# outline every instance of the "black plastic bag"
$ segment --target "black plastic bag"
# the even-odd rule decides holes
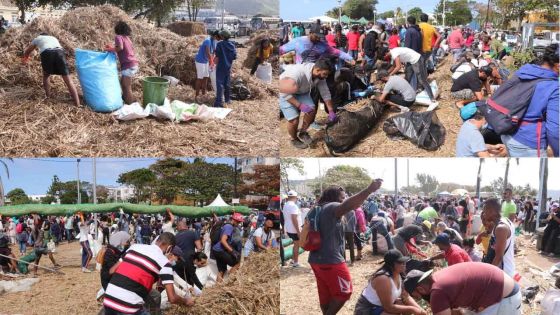
[[[440,122],[435,112],[431,111],[425,112],[409,112],[397,115],[386,120],[384,124],[383,129],[389,138],[393,139],[403,139],[407,138],[419,147],[431,151],[436,150],[444,143],[445,139],[446,129]]]
[[[242,79],[239,78],[230,83],[230,96],[232,100],[236,100],[241,101],[245,100],[250,99],[252,95],[250,90]]]
[[[351,112],[345,109],[341,109],[337,113],[338,118],[336,122],[327,124],[324,140],[331,154],[347,152],[357,143],[366,136],[379,120],[382,114],[384,105],[372,99],[370,103],[360,109],[361,110]]]

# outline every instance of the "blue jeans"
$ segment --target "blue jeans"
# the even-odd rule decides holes
[[[300,114],[300,110],[295,107],[287,101],[280,97],[280,108],[283,114],[287,121],[290,121],[299,118]],[[303,103],[309,106],[314,107],[315,105],[312,98],[311,98],[310,94],[294,94],[293,97],[295,97],[299,103]]]
[[[71,240],[72,236],[72,229],[66,229],[66,236],[68,243]]]
[[[532,148],[515,140],[512,136],[508,135],[502,135],[501,137],[503,144],[507,147],[508,153],[510,157],[535,157],[539,156],[539,152],[536,148]],[[540,149],[540,157],[546,157],[547,155],[546,149]]]
[[[86,268],[89,260],[92,258],[93,254],[90,247],[89,242],[90,241],[82,241],[84,242],[80,242],[80,244],[82,247],[82,268]]]
[[[20,253],[25,253],[26,251],[26,242],[22,241],[19,241],[19,247]]]
[[[217,70],[216,77],[216,99],[213,107],[223,107],[222,99],[222,95],[223,95],[226,103],[230,103],[230,87],[229,87],[231,75],[231,70],[226,72],[222,70]]]
[[[371,222],[370,226],[372,233],[372,245],[374,253],[378,252],[377,251],[377,234],[379,233],[384,236],[385,239],[387,243],[388,250],[393,249],[394,247],[393,241],[388,231],[384,220],[379,220]]]

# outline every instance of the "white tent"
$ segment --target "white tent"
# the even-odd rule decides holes
[[[318,17],[313,17],[308,19],[309,21],[313,21],[314,23],[318,18],[321,22],[322,23],[329,23],[338,22],[338,19],[336,19],[326,16],[316,16]]]
[[[441,191],[443,192],[438,193],[438,196],[447,196],[451,195],[450,193],[446,191]]]
[[[229,206],[223,199],[219,193],[218,195],[212,203],[206,206],[207,207],[225,207]]]
[[[451,192],[451,195],[457,196],[461,196],[462,197],[466,195],[468,195],[468,191],[464,189],[456,189]]]

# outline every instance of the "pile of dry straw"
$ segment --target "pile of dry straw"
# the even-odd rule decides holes
[[[271,63],[274,74],[277,74],[279,69],[279,59],[278,55],[279,53],[280,39],[279,34],[277,30],[259,30],[251,35],[249,42],[251,46],[247,54],[247,56],[243,64],[243,66],[250,69],[253,65],[256,59],[256,55],[261,43],[262,39],[269,39],[274,48],[273,49],[273,55],[269,58],[269,62]]]
[[[203,295],[195,300],[195,306],[188,308],[177,307],[172,314],[207,314],[211,315],[218,314],[242,315],[265,314],[277,314],[280,308],[279,273],[279,251],[269,251],[263,253],[253,254],[244,263],[237,272],[232,274],[222,283],[210,288],[203,290]]]
[[[169,24],[165,27],[173,32],[182,36],[187,36],[202,35],[206,34],[206,29],[204,24],[200,22],[184,21],[178,21]]]

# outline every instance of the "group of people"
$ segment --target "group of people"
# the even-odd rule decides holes
[[[308,261],[315,275],[322,314],[336,314],[350,297],[353,291],[349,267],[362,258],[363,250],[371,237],[372,255],[384,254],[384,265],[375,271],[362,292],[355,307],[355,314],[408,313],[417,314],[427,314],[416,300],[425,299],[430,305],[434,314],[450,312],[458,308],[466,308],[480,314],[520,314],[521,297],[514,257],[516,229],[535,231],[535,199],[531,197],[513,198],[513,190],[506,188],[501,199],[491,198],[478,200],[467,195],[459,198],[428,198],[404,197],[397,200],[388,195],[381,197],[375,194],[383,180],[375,180],[365,189],[353,195],[346,193],[342,187],[336,186],[326,188],[313,202],[299,197],[296,191],[290,191],[283,208],[283,227],[286,235],[294,241],[293,257],[290,266],[300,267],[298,247],[310,248]],[[555,240],[560,234],[560,209],[557,202],[547,201],[550,213],[541,248],[547,253],[554,249]],[[480,214],[481,223],[480,232],[473,231],[474,214]],[[426,246],[436,246],[435,254],[428,254]],[[436,264],[444,269],[434,272],[433,268]],[[358,255],[354,256],[354,246],[358,247]],[[488,291],[487,286],[501,289]],[[347,261],[347,249],[351,259]],[[311,246],[318,243],[318,247]]]
[[[80,213],[66,216],[48,216],[32,215],[15,218],[4,218],[6,223],[0,225],[0,264],[6,272],[26,273],[28,269],[25,262],[32,263],[35,277],[41,255],[48,255],[56,269],[63,268],[55,261],[53,253],[61,242],[79,240],[82,251],[82,272],[92,272],[89,266],[95,256],[95,260],[100,266],[101,289],[97,298],[103,298],[105,314],[137,313],[146,315],[149,310],[158,310],[170,304],[193,305],[195,296],[199,296],[204,288],[223,281],[226,274],[235,272],[240,265],[241,256],[250,260],[255,253],[265,251],[277,246],[276,236],[273,231],[273,218],[262,213],[245,216],[235,212],[230,216],[191,220],[177,217],[169,209],[165,215],[130,215],[122,212],[98,215]],[[16,256],[10,248],[18,243],[21,255]],[[31,261],[26,256],[34,256]]]

